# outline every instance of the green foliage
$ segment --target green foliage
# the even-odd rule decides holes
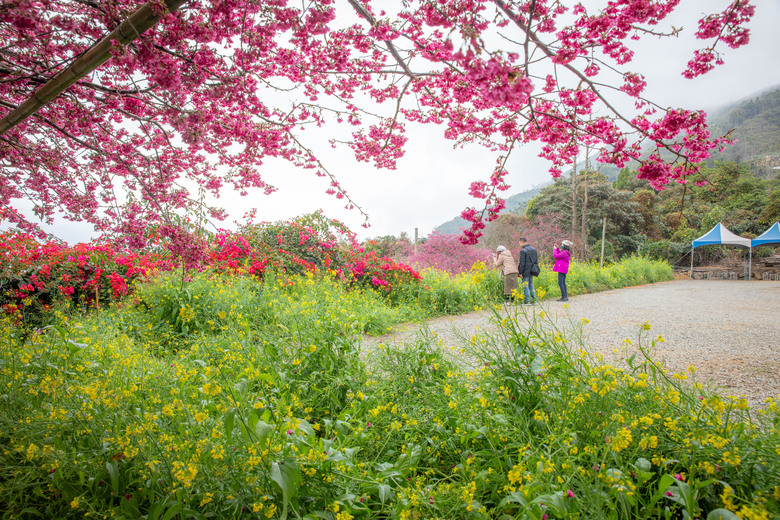
[[[163,359],[148,352],[154,333],[140,340],[131,330],[146,326],[144,311],[129,305],[110,307],[86,315],[55,313],[55,327],[34,331],[25,340],[8,317],[0,318],[0,384],[3,388],[0,418],[0,510],[4,518],[207,518],[398,519],[601,518],[616,519],[772,517],[780,514],[776,475],[780,472],[780,408],[772,400],[762,409],[750,410],[744,400],[717,395],[683,374],[670,375],[651,355],[661,337],[650,336],[650,323],[642,326],[614,365],[586,354],[584,323],[560,329],[541,312],[527,313],[521,306],[495,313],[496,331],[445,342],[426,329],[402,345],[379,345],[367,351],[359,335],[369,309],[387,300],[367,291],[347,292],[332,278],[307,276],[290,279],[267,277],[256,302],[225,328],[200,328],[197,341]],[[583,285],[645,281],[665,275],[662,266],[638,258],[603,271],[582,266]],[[205,276],[191,282],[206,303],[203,316],[224,298],[239,296],[230,290],[259,281]],[[469,275],[474,283],[487,283],[489,272],[477,270]],[[160,302],[175,291],[161,278]]]
[[[669,240],[660,240],[656,241],[648,241],[644,246],[641,253],[648,258],[663,261],[672,264],[679,263],[684,256],[690,253],[691,248],[690,241],[686,242],[673,242]]]
[[[503,282],[495,271],[488,270],[483,262],[476,262],[470,271],[456,275],[452,275],[446,272],[431,268],[422,270],[423,281],[421,285],[411,284],[398,289],[390,295],[390,299],[395,305],[410,306],[418,309],[418,316],[431,316],[462,313],[480,308],[491,302],[499,301],[499,296],[503,294]]]
[[[566,279],[569,296],[656,282],[672,280],[674,275],[671,267],[666,261],[651,260],[647,258],[634,256],[626,258],[617,263],[607,263],[602,270],[597,262],[587,263],[572,262]],[[552,266],[542,266],[542,274],[534,280],[534,284],[537,291],[542,290],[542,297],[560,298],[560,291],[557,284],[557,273],[552,271]]]
[[[180,272],[169,272],[158,275],[136,285],[136,309],[138,322],[137,333],[144,337],[154,337],[156,343],[166,350],[176,350],[203,336],[215,336],[228,329],[245,326],[249,317],[258,307],[261,289],[256,280],[249,276],[236,277],[205,272],[184,275]]]
[[[633,200],[631,192],[616,190],[604,176],[594,172],[587,172],[578,175],[577,186],[579,208],[583,203],[585,189],[587,189],[588,205],[586,215],[586,226],[587,240],[590,245],[600,241],[602,234],[602,218],[606,217],[606,235],[613,247],[617,258],[635,253],[642,240],[640,228],[644,220],[643,211],[637,201]],[[547,214],[561,215],[565,222],[571,219],[571,203],[572,191],[570,178],[560,178],[553,184],[543,189],[538,196],[529,203],[526,213],[531,220]],[[581,220],[581,213],[576,217]]]
[[[706,181],[701,186],[691,181],[684,185],[672,184],[661,191],[650,190],[645,182],[636,179],[636,172],[623,168],[612,187],[597,177],[588,178],[587,242],[591,247],[587,258],[596,258],[600,255],[601,217],[607,217],[606,235],[608,259],[614,260],[641,252],[656,258],[678,262],[683,260],[684,256],[677,245],[688,244],[720,222],[740,236],[756,237],[780,217],[780,178],[762,179],[752,174],[747,163],[717,162],[711,166],[704,165],[699,177],[691,180]],[[553,214],[571,219],[571,179],[560,179],[545,189],[529,205],[527,213],[531,219],[544,214]],[[718,261],[724,257],[715,250],[704,252],[703,262]],[[583,206],[584,174],[578,177],[578,206]]]

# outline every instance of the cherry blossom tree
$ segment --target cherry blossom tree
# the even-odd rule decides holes
[[[444,136],[458,146],[476,142],[495,152],[497,162],[468,187],[478,203],[461,215],[472,223],[462,240],[473,244],[504,206],[506,163],[512,151],[525,143],[539,142],[557,177],[585,145],[599,151],[598,160],[622,166],[632,159],[642,162],[637,173],[656,187],[689,178],[712,150],[725,144],[728,139],[709,135],[704,112],[660,107],[642,95],[647,83],[640,72],[631,70],[633,40],[677,35],[678,29],[663,29],[663,22],[680,0],[609,0],[596,10],[565,0],[412,0],[392,2],[368,0],[313,0],[301,3],[284,0],[105,0],[10,0],[0,6],[0,205],[1,217],[26,230],[34,227],[33,220],[15,209],[18,199],[33,201],[36,218],[51,222],[60,210],[70,219],[89,221],[101,231],[130,239],[137,246],[149,225],[172,226],[190,211],[222,219],[225,209],[204,201],[227,190],[275,189],[264,181],[263,160],[279,157],[329,179],[329,192],[350,207],[357,206],[305,139],[306,128],[339,125],[349,137],[332,143],[350,148],[358,160],[393,169],[403,153],[407,126],[419,123],[442,125]],[[681,74],[695,78],[723,62],[722,47],[736,48],[748,42],[747,23],[756,10],[749,0],[724,1],[717,12],[702,18],[695,36],[703,42]],[[615,108],[620,97],[633,99],[635,108],[628,114]],[[673,153],[674,162],[661,160],[661,150]],[[645,144],[653,145],[648,157],[640,152]]]

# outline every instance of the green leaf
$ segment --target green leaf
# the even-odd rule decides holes
[[[79,343],[72,340],[68,339],[66,343],[69,349],[71,355],[72,355],[88,346],[86,343]]]
[[[311,437],[315,436],[314,429],[310,423],[303,419],[298,419],[298,430]]]
[[[154,502],[149,508],[147,515],[147,520],[158,520],[165,510],[165,506],[170,496],[163,500]]]
[[[236,408],[232,407],[225,412],[224,419],[224,424],[226,436],[226,441],[229,446],[232,442],[232,438],[235,420]]]
[[[734,513],[728,510],[720,508],[722,509],[711,510],[707,516],[706,520],[739,520],[739,517]]]
[[[640,470],[640,471],[647,472],[651,471],[652,466],[651,462],[644,458],[638,458],[635,464],[636,468]]]
[[[167,510],[165,514],[162,518],[162,520],[171,520],[174,516],[183,511],[183,504],[178,503],[173,505]]]
[[[392,489],[389,485],[385,484],[378,484],[378,493],[380,501],[383,504],[388,500],[392,498],[393,494]]]
[[[273,432],[275,428],[273,425],[268,424],[264,421],[258,421],[255,427],[255,432],[257,436],[261,449],[265,449],[267,441],[269,437]]]
[[[55,486],[63,492],[66,496],[71,497],[75,497],[80,495],[77,489],[65,480],[62,474],[61,468],[57,468],[57,469],[53,475],[53,482]]]
[[[119,473],[117,461],[112,460],[105,463],[105,465],[109,475],[109,478],[113,492],[118,495],[119,493]]]
[[[511,493],[504,498],[499,504],[499,508],[500,508],[510,503],[516,503],[525,506],[529,503],[527,499],[521,492],[516,492]]]
[[[533,374],[536,375],[542,374],[545,370],[544,365],[544,359],[540,355],[536,355],[530,365],[530,369]]]
[[[134,503],[134,500],[130,500],[122,498],[120,506],[123,512],[127,513],[131,518],[140,518],[141,514],[137,507]]]
[[[280,486],[283,496],[283,506],[281,516],[281,520],[286,520],[288,505],[297,497],[298,489],[302,480],[300,472],[297,463],[294,459],[287,459],[281,463],[274,462],[271,467],[270,478]]]

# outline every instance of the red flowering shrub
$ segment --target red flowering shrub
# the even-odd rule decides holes
[[[210,259],[212,266],[218,270],[244,270],[259,277],[269,268],[288,274],[294,274],[321,269],[326,269],[340,276],[345,283],[375,288],[387,293],[399,284],[416,283],[421,276],[408,266],[372,251],[368,252],[356,242],[354,234],[337,221],[325,218],[320,212],[299,218],[295,221],[254,224],[243,228],[236,234],[222,233],[217,235]]]
[[[354,242],[338,242],[337,233],[326,232],[295,222],[249,226],[237,233],[219,232],[209,244],[203,238],[203,252],[175,256],[164,237],[154,252],[134,253],[101,241],[69,247],[60,243],[38,241],[30,235],[19,233],[7,233],[0,236],[0,304],[4,310],[32,323],[41,323],[42,314],[50,310],[53,303],[60,301],[95,306],[118,299],[129,292],[135,280],[153,270],[168,271],[192,264],[205,265],[217,272],[244,273],[262,277],[269,269],[284,275],[326,270],[339,274],[346,284],[375,288],[387,293],[400,284],[417,283],[420,275],[408,266],[374,253],[367,253]],[[168,238],[181,246],[179,237]]]
[[[366,252],[361,249],[352,249],[350,257],[343,265],[341,272],[347,275],[353,283],[377,288],[387,292],[398,286],[406,284],[417,284],[421,278],[419,273],[407,265],[395,261],[387,257],[381,256],[373,252]]]
[[[52,242],[40,242],[27,234],[10,232],[0,235],[0,304],[5,311],[17,315],[20,319],[35,316],[50,309],[52,304],[58,301],[78,302],[91,306],[117,299],[128,293],[133,281],[154,269],[169,270],[174,267],[168,258],[155,254],[139,254],[117,250],[109,243],[95,242],[68,247],[64,244]]]

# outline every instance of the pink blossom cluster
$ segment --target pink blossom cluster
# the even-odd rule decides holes
[[[755,14],[755,6],[744,0],[734,0],[727,9],[720,13],[712,14],[703,18],[699,22],[699,28],[695,36],[700,39],[714,39],[715,43],[722,41],[732,48],[737,48],[749,42],[749,31],[745,26]],[[690,79],[710,71],[717,65],[723,65],[723,60],[715,50],[713,45],[708,48],[695,51],[694,56],[683,73],[685,77]]]
[[[403,262],[422,268],[434,268],[448,272],[452,274],[456,274],[468,271],[477,262],[491,263],[491,251],[481,247],[477,247],[463,243],[460,234],[445,234],[434,232],[423,243],[419,245],[417,255],[410,251],[408,256],[403,258]]]
[[[2,134],[0,158],[5,170],[0,178],[0,218],[23,230],[34,231],[36,219],[51,223],[60,211],[72,220],[87,221],[136,249],[144,247],[159,226],[174,254],[190,267],[204,261],[204,245],[186,231],[171,230],[172,215],[200,215],[219,220],[228,214],[215,200],[226,191],[271,193],[275,188],[266,182],[267,158],[282,160],[329,178],[328,192],[343,200],[346,208],[359,208],[303,137],[305,129],[339,124],[348,125],[353,156],[378,168],[395,168],[404,151],[408,123],[437,124],[455,145],[479,144],[496,153],[498,166],[488,166],[469,188],[481,207],[466,210],[463,216],[473,224],[463,239],[472,244],[504,205],[498,194],[506,181],[493,182],[515,147],[538,141],[554,176],[569,167],[584,144],[599,149],[599,160],[621,165],[630,159],[645,160],[640,175],[656,186],[686,179],[712,148],[725,144],[688,116],[684,127],[674,126],[680,110],[662,108],[645,98],[646,80],[640,71],[630,70],[633,40],[680,33],[661,27],[680,0],[610,0],[591,11],[576,1],[446,0],[411,0],[394,4],[393,11],[376,14],[369,0],[349,2],[359,23],[339,23],[333,0],[318,0],[297,4],[283,0],[190,0],[176,12],[166,12],[163,2],[155,4],[159,22],[126,45],[109,32],[144,4],[141,0],[33,2],[25,0],[3,5],[0,34],[5,49],[0,55],[0,118],[5,117],[103,37],[110,43],[110,59],[96,70],[84,70],[85,75],[37,112]],[[757,9],[749,0],[735,0],[724,10],[701,17],[695,37],[711,42],[693,56],[684,74],[692,78],[723,62],[717,46],[739,47],[750,40],[746,25]],[[658,153],[643,159],[640,150],[647,143],[674,153],[676,160],[664,165]],[[613,107],[612,96],[633,97],[637,112],[624,114]],[[28,217],[13,209],[17,200],[31,199],[35,209]],[[624,79],[612,89],[601,88],[615,69]],[[485,36],[498,30],[507,38],[498,42]],[[567,25],[561,15],[570,11],[574,20]]]

